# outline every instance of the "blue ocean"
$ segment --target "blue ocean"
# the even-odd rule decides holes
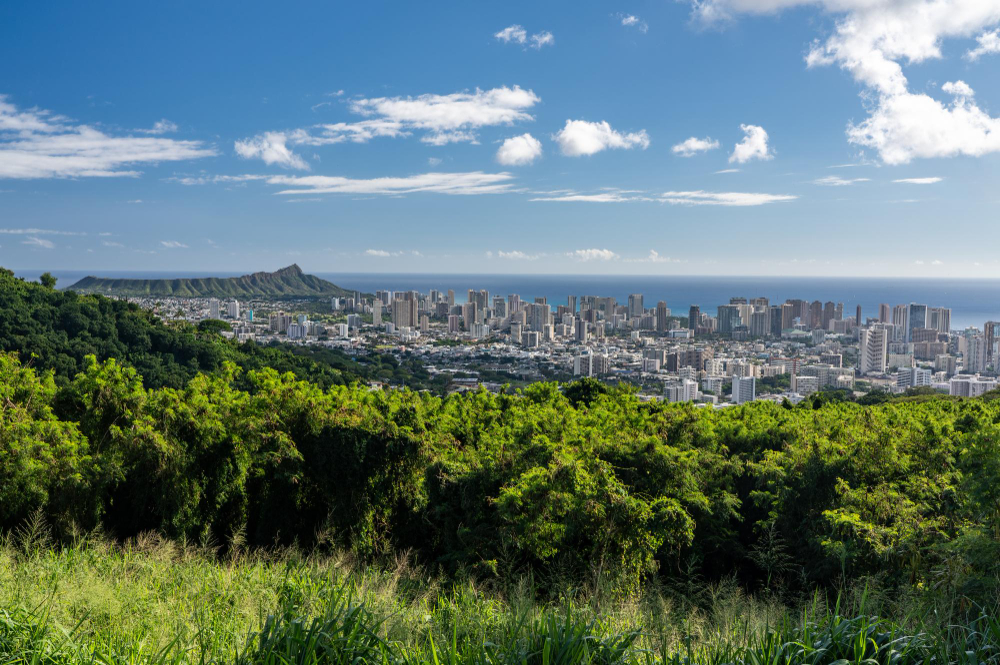
[[[551,305],[565,304],[568,295],[615,296],[621,303],[632,293],[642,293],[647,309],[663,299],[677,315],[685,315],[692,304],[698,304],[704,312],[714,314],[718,305],[728,303],[731,297],[767,297],[773,304],[795,299],[843,302],[845,316],[853,316],[856,305],[861,305],[863,318],[877,315],[880,302],[891,305],[915,302],[931,306],[952,308],[952,329],[975,326],[981,329],[986,320],[1000,320],[1000,279],[942,279],[827,277],[749,277],[574,275],[433,274],[425,273],[316,273],[344,288],[370,293],[380,289],[429,291],[454,289],[457,302],[463,302],[469,289],[486,289],[493,295],[517,294],[529,301],[535,297],[546,297]],[[145,278],[235,276],[242,273],[210,271],[186,272],[126,271],[96,271],[102,277]],[[95,271],[54,271],[61,288]],[[15,273],[27,279],[37,279],[41,271],[22,270]]]

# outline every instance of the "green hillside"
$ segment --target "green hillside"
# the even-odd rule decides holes
[[[195,297],[240,298],[325,297],[354,295],[353,293],[315,276],[306,274],[295,264],[274,272],[261,272],[230,278],[127,279],[117,279],[88,276],[69,286],[68,290],[84,293],[98,293],[106,295],[129,296]]]

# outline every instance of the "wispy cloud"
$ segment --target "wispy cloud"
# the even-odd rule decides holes
[[[164,248],[171,249],[184,248],[188,248],[188,245],[177,241],[172,241],[161,240],[160,243]]]
[[[436,172],[404,177],[387,177],[368,179],[355,179],[332,176],[273,176],[266,181],[270,184],[290,187],[277,193],[284,195],[334,194],[360,194],[395,195],[427,192],[456,195],[496,194],[511,191],[513,176],[507,172],[491,173],[477,172],[447,173]]]
[[[635,263],[652,263],[656,264],[671,263],[679,263],[683,262],[681,259],[677,259],[661,255],[655,250],[651,249],[647,257],[626,259],[626,262]]]
[[[23,241],[22,244],[45,249],[53,249],[55,246],[53,242],[43,238],[32,236]]]
[[[894,183],[923,185],[940,183],[944,179],[940,177],[921,177],[919,178],[906,178],[893,180]]]
[[[0,94],[0,178],[31,179],[98,177],[134,177],[139,175],[134,166],[196,159],[216,155],[216,151],[199,141],[184,141],[146,136],[111,136],[90,126],[72,124],[67,118],[39,109],[20,110]],[[153,130],[139,130],[147,134],[168,131],[162,120]]]
[[[71,236],[83,236],[88,235],[84,232],[68,231],[50,229],[32,228],[0,228],[0,234],[15,235],[32,235],[37,236],[48,235]]]
[[[496,252],[496,256],[501,259],[534,261],[542,257],[538,254],[530,254],[517,250],[508,251],[500,250]],[[491,255],[493,253],[487,253]]]
[[[869,182],[870,178],[861,178],[847,179],[836,176],[825,176],[812,181],[814,184],[826,186],[847,186],[863,182]]]
[[[798,198],[797,196],[760,193],[728,192],[708,192],[699,190],[697,191],[675,191],[665,192],[659,199],[670,204],[688,205],[746,206],[758,206],[772,203],[793,201]]]
[[[426,94],[415,97],[386,97],[353,99],[348,102],[348,110],[367,119],[357,121],[323,124],[287,131],[272,131],[235,142],[237,154],[245,158],[259,158],[270,164],[307,171],[309,167],[302,157],[293,152],[290,146],[325,146],[348,142],[366,143],[375,138],[407,137],[419,132],[421,142],[437,146],[458,142],[478,143],[478,129],[490,126],[507,126],[535,119],[528,111],[542,100],[533,92],[516,86],[444,94]]]

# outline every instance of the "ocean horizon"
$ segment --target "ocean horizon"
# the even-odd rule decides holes
[[[613,296],[623,303],[631,293],[642,293],[645,307],[651,308],[660,300],[665,301],[675,315],[686,316],[690,305],[699,305],[703,312],[714,314],[718,305],[728,303],[731,297],[767,297],[772,304],[794,299],[843,302],[845,317],[854,315],[856,306],[861,305],[863,318],[877,316],[879,303],[893,305],[913,302],[952,309],[952,329],[981,328],[986,321],[1000,320],[1000,279],[950,278],[789,277],[731,276],[595,275],[460,273],[391,273],[315,272],[313,274],[347,289],[371,293],[377,290],[455,291],[456,302],[465,302],[468,289],[486,289],[493,295],[519,294],[524,301],[543,296],[554,306],[565,303],[568,295]],[[89,274],[112,278],[154,279],[239,276],[247,272],[217,271],[138,271],[50,270],[63,289]],[[43,270],[14,270],[18,277],[36,281]]]

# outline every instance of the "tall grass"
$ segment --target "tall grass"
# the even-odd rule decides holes
[[[916,608],[906,600],[874,593],[846,594],[831,602],[823,596],[779,602],[772,593],[753,598],[733,584],[701,585],[695,599],[654,585],[633,596],[616,596],[598,582],[587,588],[564,585],[561,591],[540,598],[531,578],[506,579],[486,587],[471,581],[446,583],[402,558],[376,566],[361,566],[349,556],[322,556],[289,549],[269,552],[233,552],[221,559],[212,549],[146,536],[119,546],[91,536],[69,547],[52,548],[41,533],[25,533],[0,543],[0,664],[156,663],[313,664],[458,665],[473,664],[560,665],[590,664],[657,665],[879,665],[1000,663],[1000,629],[995,608],[976,608],[958,622]]]

